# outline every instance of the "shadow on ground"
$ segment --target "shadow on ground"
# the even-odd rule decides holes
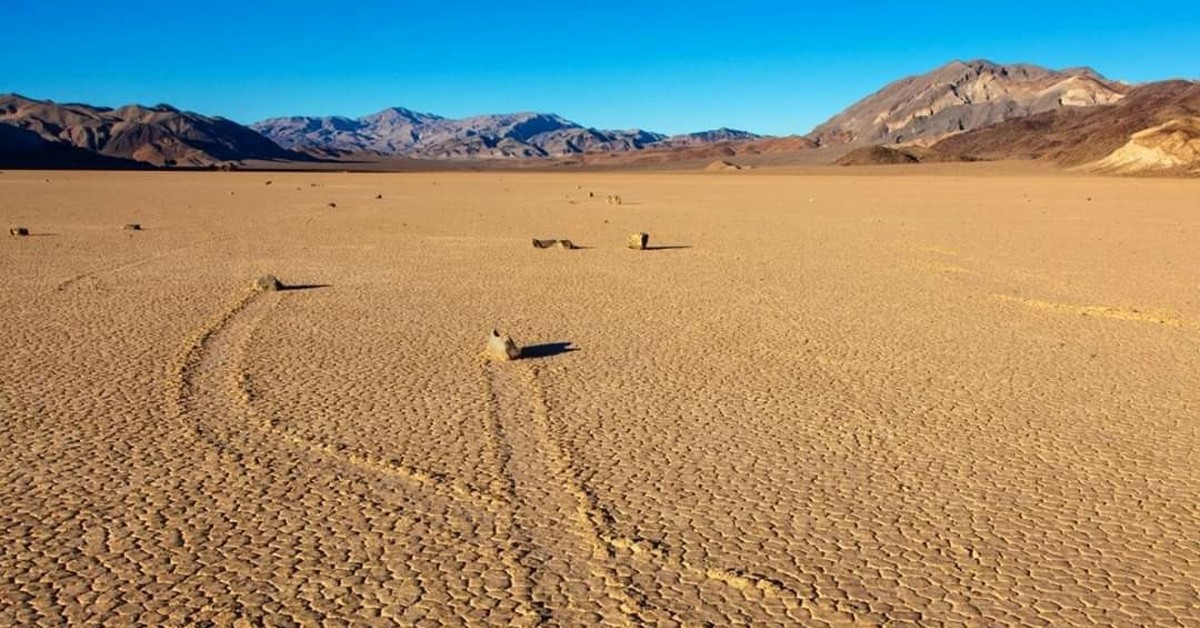
[[[281,291],[302,291],[326,288],[332,286],[329,284],[299,284],[295,285],[286,285],[279,289]]]
[[[579,350],[577,347],[571,347],[572,342],[553,342],[526,346],[521,349],[520,356],[521,359],[534,359],[550,357]]]

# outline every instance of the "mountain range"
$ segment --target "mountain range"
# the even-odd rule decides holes
[[[78,104],[59,104],[11,94],[0,96],[0,163],[46,167],[62,163],[66,165],[78,164],[87,167],[122,167],[132,163],[159,166],[205,166],[219,162],[253,159],[266,160],[298,160],[305,156],[284,149],[260,134],[230,120],[181,111],[167,105],[149,107],[130,105],[116,109]]]
[[[557,157],[592,152],[621,152],[673,146],[686,146],[723,141],[756,139],[760,136],[743,131],[723,129],[670,137],[645,130],[603,130],[585,127],[555,114],[528,112],[452,119],[397,107],[359,118],[333,117],[290,117],[269,119],[252,124],[251,128],[283,147],[319,155],[333,155],[354,153],[432,159]]]
[[[980,60],[951,62],[928,73],[901,79],[858,101],[801,137],[774,138],[726,128],[673,136],[640,129],[606,130],[587,127],[555,114],[528,112],[452,119],[395,106],[361,118],[296,116],[262,120],[246,127],[223,118],[182,111],[166,105],[109,108],[35,100],[16,95],[0,96],[0,166],[117,168],[136,167],[204,167],[240,163],[409,159],[440,160],[552,160],[559,163],[641,163],[732,158],[760,154],[817,156],[823,162],[883,164],[954,160],[1039,159],[1111,173],[1200,173],[1200,87],[1194,82],[1176,81],[1131,85],[1109,80],[1089,68],[1053,70],[1026,64],[1007,65]]]

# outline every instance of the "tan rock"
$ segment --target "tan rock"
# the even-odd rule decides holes
[[[136,231],[140,231],[142,228],[139,223],[128,223],[123,226],[123,230]]]
[[[269,274],[258,277],[253,284],[253,289],[258,292],[265,292],[278,291],[283,289],[283,285],[278,278]]]
[[[643,250],[647,248],[649,235],[645,233],[634,233],[629,236],[627,243],[628,248],[638,250]]]
[[[10,236],[27,236],[31,234],[28,229],[24,227],[13,227],[9,229]]]
[[[576,247],[571,240],[562,239],[557,241],[557,248],[569,250],[575,249]]]
[[[497,361],[509,361],[518,359],[520,356],[520,349],[510,336],[499,332],[493,329],[489,337],[485,353],[486,358]]]
[[[536,238],[532,240],[533,247],[541,249],[548,248],[552,247],[557,241],[553,239],[536,239]]]

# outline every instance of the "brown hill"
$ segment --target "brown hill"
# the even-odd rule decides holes
[[[0,126],[20,130],[26,133],[5,132],[1,152],[20,165],[35,165],[32,160],[37,157],[40,161],[55,155],[80,157],[79,150],[102,158],[140,162],[153,165],[208,166],[218,163],[248,159],[271,160],[294,160],[307,158],[286,150],[256,132],[229,120],[181,111],[165,105],[150,107],[132,105],[115,109],[40,101],[10,94],[0,96]],[[42,143],[33,142],[28,134],[36,136]]]
[[[890,144],[915,143],[927,145],[947,136],[1046,111],[1071,109],[1115,102],[1121,99],[1125,86],[1105,79],[1090,69],[1080,68],[1057,71],[1026,64],[1002,65],[983,60],[967,62],[956,61],[923,75],[901,79],[856,103],[813,130],[809,137],[824,145],[849,144]]]
[[[48,141],[32,131],[0,123],[0,168],[71,169],[130,169],[149,168],[149,165],[132,160],[105,156],[75,146],[64,142]]]
[[[888,146],[876,145],[851,150],[833,162],[838,165],[849,166],[872,165],[894,165],[905,164],[974,161],[974,159],[956,154],[943,152],[932,147],[928,147],[912,145],[904,146]]]
[[[1142,135],[1136,142],[1154,144],[1172,133],[1187,133],[1188,119],[1200,116],[1200,83],[1184,81],[1167,81],[1139,86],[1130,90],[1125,97],[1115,104],[1076,109],[1063,109],[1009,121],[947,138],[935,144],[934,148],[943,153],[967,155],[982,159],[1042,159],[1073,167],[1103,160],[1131,142],[1141,132],[1177,121],[1179,126],[1159,129],[1154,137]],[[1146,171],[1187,168],[1187,163],[1130,169],[1128,161],[1131,151],[1126,151],[1122,171]]]
[[[743,167],[728,161],[720,160],[711,163],[705,167],[705,170],[714,172],[723,171],[735,171],[743,169]]]
[[[845,166],[868,165],[888,165],[918,163],[921,159],[910,151],[900,148],[894,148],[878,145],[855,149],[836,160],[836,164]]]
[[[808,150],[819,147],[817,142],[807,137],[793,135],[784,137],[772,138],[766,138],[743,143],[739,145],[740,154],[767,154],[792,152]]]

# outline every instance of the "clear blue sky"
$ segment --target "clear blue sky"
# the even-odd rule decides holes
[[[532,110],[558,113],[585,125],[607,128],[637,127],[671,133],[726,126],[773,134],[803,133],[857,99],[902,76],[923,72],[953,59],[987,58],[999,62],[1029,62],[1056,68],[1087,64],[1111,78],[1133,81],[1200,77],[1200,0],[1188,2],[920,2],[758,2],[747,0],[624,3],[575,1],[407,2],[264,0],[174,2],[65,0],[3,0],[4,61],[0,64],[0,92],[16,91],[31,97],[106,105],[165,103],[246,123],[278,115],[363,115],[393,105],[450,116]]]

